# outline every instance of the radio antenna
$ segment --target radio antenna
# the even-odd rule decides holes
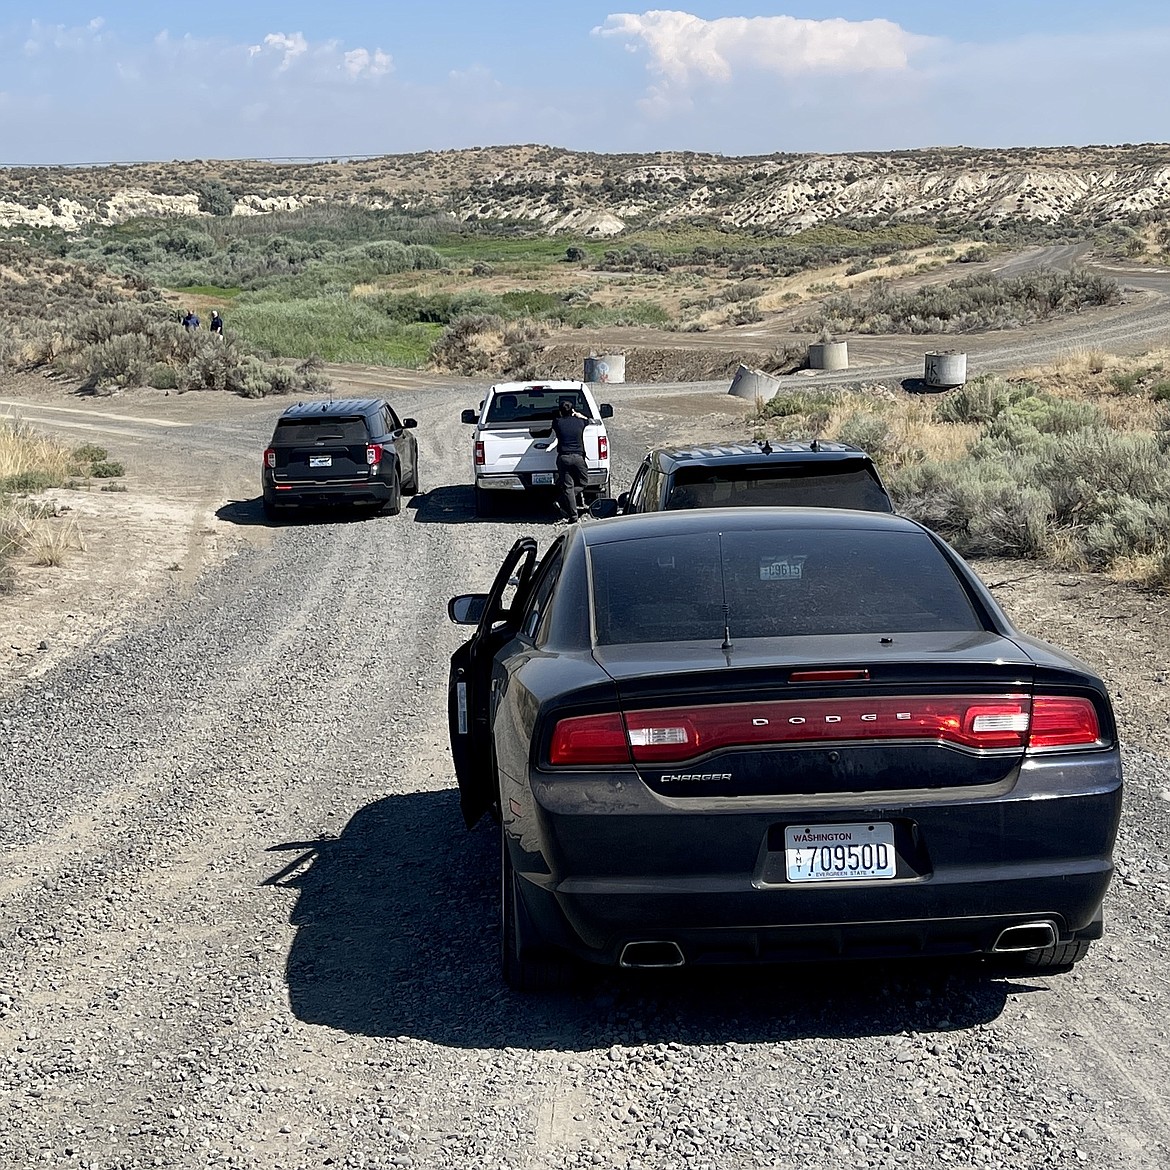
[[[730,610],[727,598],[724,568],[723,543],[723,535],[720,531],[718,535],[719,549],[719,564],[722,598],[722,609],[724,621],[724,636],[721,648],[725,653],[733,648],[730,631]]]

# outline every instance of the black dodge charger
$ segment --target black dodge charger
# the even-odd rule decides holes
[[[477,629],[451,660],[450,728],[463,812],[469,827],[490,811],[501,822],[502,972],[515,988],[536,990],[561,983],[577,960],[633,968],[867,957],[1006,954],[1040,972],[1068,969],[1099,936],[1123,793],[1120,760],[1111,703],[1100,679],[1080,660],[1015,630],[973,571],[935,534],[904,517],[828,509],[722,509],[618,517],[569,531],[539,559],[533,539],[516,542],[489,593],[454,598],[450,617]]]

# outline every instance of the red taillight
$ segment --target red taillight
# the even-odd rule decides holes
[[[483,466],[485,463],[485,449],[483,441],[476,441],[474,447],[474,461],[476,466]]]
[[[606,435],[600,435],[598,441],[598,455],[600,460],[605,460],[608,456],[608,439]]]
[[[375,443],[368,443],[366,449],[366,456],[367,464],[371,466],[375,466],[381,462],[383,455],[383,448],[381,444]]]
[[[1092,745],[1101,742],[1100,725],[1095,705],[1088,698],[1072,697],[1039,696],[1033,701],[1032,723],[1028,746],[1033,749]]]
[[[626,715],[633,758],[637,762],[679,762],[718,750],[832,741],[921,740],[948,743],[977,750],[1023,749],[1027,741],[1030,705],[1027,696],[971,696],[826,699],[714,705],[705,707],[635,711]]]
[[[554,729],[550,751],[550,762],[555,766],[577,765],[630,764],[630,757],[625,728],[620,714],[609,713],[597,715],[574,717],[560,720]]]
[[[632,711],[623,717],[615,713],[562,719],[554,730],[549,762],[555,765],[600,765],[636,763],[680,763],[715,751],[829,742],[913,741],[943,743],[980,751],[1014,751],[1095,745],[1101,742],[1099,721],[1093,701],[1085,698],[1040,696],[1034,700],[1025,695],[969,696],[907,696],[888,698],[795,700]]]
[[[274,448],[270,447],[264,451],[264,461],[267,467],[274,469],[276,466],[276,451]]]

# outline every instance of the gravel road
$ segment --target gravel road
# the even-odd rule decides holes
[[[5,765],[0,781],[0,1166],[128,1170],[132,1167],[307,1169],[320,1167],[649,1168],[1052,1167],[1160,1168],[1170,1164],[1166,963],[1170,765],[1164,696],[1170,620],[1147,595],[1087,578],[991,565],[984,572],[1028,630],[1066,641],[1106,672],[1116,692],[1126,738],[1129,794],[1107,936],[1071,976],[1019,979],[959,965],[876,965],[588,981],[573,995],[527,998],[506,991],[495,968],[496,844],[492,829],[463,830],[445,742],[446,659],[462,635],[444,616],[449,594],[486,585],[514,537],[547,527],[540,514],[481,523],[473,518],[461,408],[478,400],[475,390],[402,377],[391,392],[398,411],[418,417],[423,493],[400,516],[263,526],[256,500],[226,502],[220,512],[244,535],[239,551],[184,591],[146,606],[128,630],[0,698]],[[275,409],[242,403],[221,421],[108,436],[119,457],[168,459],[246,494]],[[612,388],[617,479],[625,482],[646,443],[667,433],[732,434],[737,407],[689,388],[678,394]]]

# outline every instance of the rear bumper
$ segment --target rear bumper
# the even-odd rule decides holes
[[[629,776],[603,800],[597,781],[537,783],[527,791],[537,797],[532,817],[519,817],[507,826],[520,891],[533,924],[543,938],[586,961],[615,965],[629,942],[675,943],[687,964],[805,961],[831,958],[990,953],[1004,928],[1043,921],[1051,923],[1059,942],[1100,936],[1100,908],[1113,873],[1112,852],[1120,812],[1121,780],[1116,754],[1101,754],[1046,778],[1033,772],[1007,792],[978,799],[968,791],[949,800],[940,794],[918,794],[895,805],[861,804],[762,808],[757,800],[741,812],[725,801],[703,810],[693,801],[663,801]],[[908,841],[916,855],[899,859],[898,877],[842,883],[789,883],[781,850],[776,854],[777,827],[795,823],[828,824],[859,820],[893,821],[899,828],[899,855]]]
[[[387,503],[392,497],[391,485],[381,480],[364,478],[327,481],[264,482],[263,493],[265,502],[274,506],[318,507],[339,506],[361,503]]]
[[[500,473],[492,474],[476,474],[475,486],[482,490],[509,492],[551,492],[557,490],[557,477],[555,471],[542,472]],[[609,482],[609,468],[600,469],[588,469],[586,488],[604,488]],[[552,475],[552,483],[533,483],[533,474]]]

